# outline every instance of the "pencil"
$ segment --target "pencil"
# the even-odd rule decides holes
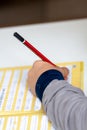
[[[45,56],[32,45],[27,41],[20,35],[16,32],[15,31],[14,36],[19,40],[27,47],[34,53],[44,61],[49,63],[53,65],[53,66],[57,66],[52,62]]]

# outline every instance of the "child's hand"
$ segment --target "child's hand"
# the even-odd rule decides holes
[[[36,96],[35,89],[35,87],[37,80],[42,73],[46,71],[51,69],[55,69],[61,72],[65,80],[66,80],[69,73],[69,70],[65,67],[60,67],[58,66],[56,67],[47,62],[45,62],[40,60],[35,62],[34,63],[28,74],[28,84],[31,91],[34,96]]]

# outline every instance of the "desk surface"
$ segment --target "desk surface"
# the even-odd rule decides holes
[[[87,74],[86,75],[87,69],[87,19],[83,19],[81,20],[75,20],[63,22],[57,22],[42,24],[29,25],[12,27],[6,28],[1,28],[0,31],[0,67],[22,66],[27,65],[32,65],[33,62],[39,58],[24,46],[21,42],[16,39],[13,35],[14,32],[18,32],[20,34],[40,51],[45,55],[52,61],[55,63],[61,62],[74,61],[84,61],[85,65],[84,83],[85,87],[85,91],[87,94],[87,84],[86,80]]]

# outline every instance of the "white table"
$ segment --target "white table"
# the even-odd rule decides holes
[[[81,20],[76,20],[61,22],[57,22],[42,24],[28,25],[22,26],[18,26],[5,28],[1,28],[0,31],[0,67],[5,67],[31,65],[35,60],[40,59],[29,50],[19,41],[13,36],[14,31],[15,32],[17,32],[20,34],[40,51],[45,55],[52,61],[55,63],[61,62],[74,61],[84,61],[85,65],[84,84],[85,88],[84,90],[87,95],[87,19],[83,19]]]

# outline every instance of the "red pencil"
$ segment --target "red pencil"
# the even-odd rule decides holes
[[[53,63],[45,56],[33,46],[21,36],[16,32],[15,31],[14,35],[17,39],[21,41],[25,46],[32,50],[32,52],[33,52],[42,59],[42,60],[47,62],[53,65],[53,66],[57,66]]]

